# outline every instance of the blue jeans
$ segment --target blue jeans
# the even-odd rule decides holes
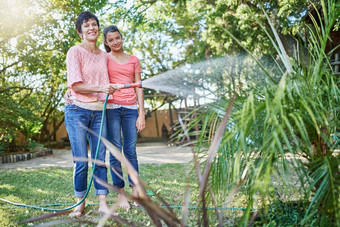
[[[75,105],[67,105],[65,108],[65,124],[69,138],[73,157],[88,158],[87,137],[89,142],[91,153],[91,158],[95,158],[102,115],[102,111],[93,111],[81,108]],[[88,167],[88,161],[74,161],[74,195],[77,197],[83,197],[85,194],[87,189]],[[107,169],[105,165],[96,164],[94,174],[96,176],[102,180],[107,182]],[[100,184],[94,179],[95,194],[100,195],[104,195],[108,194],[108,189]],[[103,143],[101,143],[97,156],[97,160],[105,162],[106,149]],[[106,122],[106,118],[104,118],[104,123],[102,132],[102,136],[106,137],[107,133]],[[87,128],[93,131],[95,135],[87,131]]]
[[[110,109],[107,110],[107,118],[108,140],[114,145],[122,152],[122,142],[123,144],[123,151],[124,155],[138,173],[138,163],[136,151],[137,137],[137,130],[136,123],[138,116],[137,109],[132,109],[121,107],[122,108]],[[113,183],[116,187],[120,188],[124,188],[125,184],[122,178],[123,176],[121,164],[110,152],[110,167]],[[134,185],[130,177],[128,177],[130,186]],[[111,169],[113,168],[119,173],[117,174]]]

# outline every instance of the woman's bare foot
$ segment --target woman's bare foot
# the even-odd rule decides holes
[[[121,188],[118,193],[118,199],[119,207],[123,209],[128,209],[130,208],[130,204],[129,204],[125,193],[124,188]]]
[[[133,197],[139,198],[139,194],[137,188],[136,187],[132,187],[132,193]],[[135,201],[134,200],[133,204],[135,207],[139,207],[139,204]]]
[[[75,208],[69,215],[70,217],[74,218],[78,218],[83,215],[83,213],[85,206],[85,199],[83,202],[76,207]],[[82,199],[82,197],[78,197],[78,204]]]

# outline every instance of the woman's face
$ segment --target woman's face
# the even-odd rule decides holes
[[[108,45],[113,52],[117,52],[122,50],[123,41],[122,40],[122,36],[118,33],[120,32],[116,31],[114,32],[108,32],[106,36],[106,45]]]
[[[98,37],[99,33],[99,30],[98,25],[95,19],[91,18],[86,22],[84,21],[82,25],[81,24],[82,33],[79,35],[81,35],[83,40],[94,41],[96,41]]]

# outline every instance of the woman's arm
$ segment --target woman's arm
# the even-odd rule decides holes
[[[113,84],[103,85],[90,85],[79,82],[81,83],[77,83],[73,84],[72,88],[75,92],[82,93],[98,93],[113,94],[116,89],[114,85]]]
[[[145,128],[145,117],[144,100],[144,96],[143,89],[141,88],[135,88],[136,90],[137,99],[139,110],[139,115],[136,122],[136,126],[139,133],[140,132]],[[137,82],[141,81],[141,73],[135,73],[135,82]]]

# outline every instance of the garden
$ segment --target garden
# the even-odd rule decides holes
[[[173,125],[170,143],[186,140],[183,146],[191,146],[193,161],[186,164],[140,164],[140,176],[111,143],[101,138],[108,150],[123,163],[125,172],[131,174],[137,186],[140,197],[135,197],[128,191],[129,200],[138,202],[139,206],[124,211],[116,206],[116,196],[108,196],[112,214],[104,215],[96,212],[97,201],[93,193],[89,194],[84,216],[80,218],[68,218],[68,211],[53,211],[54,207],[65,207],[74,204],[71,168],[57,168],[0,170],[0,226],[9,226],[173,226],[340,226],[340,176],[339,172],[340,130],[340,85],[339,57],[340,51],[340,2],[335,0],[307,1],[183,1],[162,0],[158,1],[74,1],[26,1],[6,3],[9,10],[2,12],[10,16],[0,23],[1,64],[0,123],[0,153],[9,153],[49,145],[63,121],[63,98],[66,88],[66,75],[65,56],[68,49],[80,41],[72,23],[81,11],[88,10],[98,14],[103,24],[109,24],[113,21],[124,30],[127,50],[139,56],[143,70],[145,102],[153,111],[168,103],[176,110],[176,102],[192,103],[189,111]],[[116,190],[111,183],[102,182],[114,195]],[[25,143],[19,144],[18,135],[25,137]],[[45,208],[33,209],[26,204]],[[23,19],[13,15],[22,12]]]

